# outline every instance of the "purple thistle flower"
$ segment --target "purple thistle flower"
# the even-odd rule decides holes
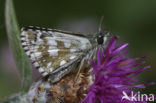
[[[127,52],[128,51],[124,50],[128,45],[128,43],[123,44],[121,45],[117,45],[116,47],[117,39],[116,37],[113,37],[110,41],[106,49],[104,50],[97,49],[97,61],[91,61],[92,67],[93,65],[94,82],[91,87],[87,90],[88,92],[87,96],[82,100],[82,103],[146,103],[146,101],[138,102],[127,100],[122,100],[123,94],[123,92],[127,94],[129,98],[131,98],[130,95],[131,90],[135,88],[145,88],[146,85],[151,85],[155,83],[142,84],[140,85],[135,85],[135,83],[139,81],[134,78],[135,77],[141,72],[150,67],[151,66],[139,67],[145,63],[146,62],[139,62],[138,64],[138,60],[141,60],[145,58],[146,57],[134,58],[130,58],[126,57]]]

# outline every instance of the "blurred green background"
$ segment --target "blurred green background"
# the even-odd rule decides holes
[[[151,69],[146,70],[141,74],[139,76],[141,83],[145,83],[152,82],[156,81],[156,0],[94,0],[96,1],[90,0],[47,0],[14,0],[14,4],[16,12],[18,22],[20,27],[32,25],[35,26],[54,28],[65,30],[75,31],[76,32],[93,33],[97,31],[99,22],[102,15],[104,15],[104,23],[103,27],[111,32],[115,35],[120,35],[120,42],[127,42],[130,44],[128,48],[130,52],[131,57],[139,57],[144,55],[147,56],[146,62],[147,65],[151,65]],[[9,50],[6,31],[5,24],[4,10],[5,6],[5,0],[0,0],[0,100],[7,96],[20,90],[20,81],[18,73],[12,57],[11,51]],[[142,93],[156,93],[156,86],[149,86],[145,89],[143,89]]]

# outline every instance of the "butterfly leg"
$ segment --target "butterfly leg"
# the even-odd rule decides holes
[[[75,84],[79,76],[81,69],[83,69],[84,65],[84,63],[87,58],[86,57],[82,59],[79,67],[78,72],[76,75],[74,82],[74,84]]]
[[[76,82],[78,78],[81,71],[84,67],[88,67],[90,65],[89,60],[94,58],[95,50],[94,48],[93,50],[89,51],[88,55],[86,52],[87,55],[81,60],[80,64],[77,75],[76,75],[74,83],[75,82]]]

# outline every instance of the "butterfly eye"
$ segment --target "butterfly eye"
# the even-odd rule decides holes
[[[99,35],[97,37],[97,41],[99,45],[103,44],[103,40],[104,42],[103,37],[104,36]]]

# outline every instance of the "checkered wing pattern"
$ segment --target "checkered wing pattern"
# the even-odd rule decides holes
[[[89,40],[83,36],[73,35],[70,33],[66,33],[60,32],[56,30],[42,28],[30,26],[28,27],[26,27],[22,28],[21,33],[21,43],[26,53],[30,58],[31,59],[33,64],[39,71],[43,76],[45,76],[52,72],[53,72],[59,68],[60,67],[66,65],[68,65],[68,62],[70,62],[74,61],[84,54],[83,53],[91,48],[91,44]]]

